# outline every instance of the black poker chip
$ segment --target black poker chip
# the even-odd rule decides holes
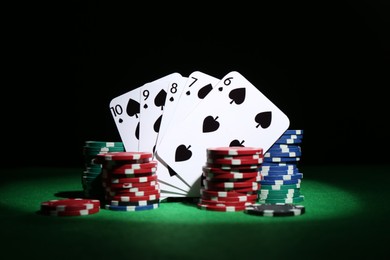
[[[294,216],[301,215],[305,213],[305,207],[302,205],[298,205],[283,203],[275,203],[271,204],[266,203],[264,204],[256,204],[248,205],[245,210],[244,212],[248,214],[262,216],[271,216],[269,217],[278,216]]]

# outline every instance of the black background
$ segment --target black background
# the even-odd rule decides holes
[[[283,111],[287,114],[291,122],[290,129],[305,129],[302,162],[307,164],[330,163],[380,164],[389,162],[386,150],[389,145],[388,117],[389,57],[389,5],[384,1],[337,1],[333,3],[296,2],[264,4],[253,1],[211,6],[210,3],[190,2],[184,4],[154,3],[120,4],[102,1],[68,1],[62,4],[13,6],[8,9],[10,16],[6,23],[3,41],[6,45],[4,52],[7,56],[6,65],[2,99],[4,147],[2,151],[3,165],[39,165],[82,166],[82,147],[85,140],[121,141],[108,107],[110,100],[128,91],[173,72],[180,72],[184,77],[197,70],[219,78],[234,70],[240,72]]]

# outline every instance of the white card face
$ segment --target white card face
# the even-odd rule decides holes
[[[233,71],[226,75],[215,87],[203,101],[199,103],[195,110],[183,120],[167,131],[159,146],[157,153],[168,165],[191,185],[191,189],[186,196],[200,196],[200,177],[207,158],[206,153],[207,147],[226,146],[262,147],[265,152],[288,128],[290,123],[288,117],[253,85],[238,72]]]
[[[140,120],[139,151],[150,152],[154,152],[158,134],[161,126],[163,112],[165,105],[168,89],[171,82],[182,80],[182,76],[178,73],[173,73],[168,75],[154,81],[147,83],[141,87],[140,92],[141,97],[140,102]]]
[[[214,77],[199,71],[194,71],[196,72],[191,73],[182,92],[179,103],[176,108],[173,116],[171,122],[178,123],[184,120],[191,112],[195,110],[199,103],[202,102],[218,83],[220,79]]]
[[[122,141],[124,145],[126,151],[139,151],[139,133],[140,111],[140,87],[135,89],[121,95],[115,98],[110,101],[109,107]]]
[[[182,121],[210,92],[219,81],[219,79],[206,74],[199,71],[195,71],[189,76],[180,88],[180,97],[176,98],[176,102],[174,106],[171,105],[168,109],[164,111],[163,118],[164,127],[162,126],[157,140],[156,151],[158,151],[161,140],[164,138],[165,133],[175,127],[175,124]],[[159,171],[159,180],[166,183],[170,183],[179,188],[187,193],[191,189],[191,185],[179,174],[163,161],[161,157],[160,158],[156,152],[156,159],[161,162],[160,170],[163,166],[167,169],[163,171]]]

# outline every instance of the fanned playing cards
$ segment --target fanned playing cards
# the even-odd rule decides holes
[[[221,79],[216,78],[200,71],[196,71],[185,77],[176,72],[161,78],[145,84],[111,100],[109,107],[126,151],[142,151],[153,152],[154,159],[158,161],[157,171],[162,197],[200,197],[202,168],[205,164],[207,156],[206,151],[208,147],[230,147],[235,146],[260,147],[266,152],[281,135],[288,129],[290,122],[287,116],[255,86],[237,71],[230,72]]]

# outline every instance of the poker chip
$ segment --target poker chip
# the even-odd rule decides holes
[[[235,147],[213,147],[207,148],[207,155],[212,157],[212,155],[248,155],[261,154],[263,153],[263,149],[258,147],[242,147],[239,146]]]
[[[280,157],[272,156],[274,157],[270,157],[264,158],[264,162],[296,162],[300,161],[300,157]]]
[[[117,164],[109,164],[105,165],[105,168],[111,171],[111,172],[118,173],[124,172],[130,169],[133,170],[143,170],[148,169],[157,168],[158,162],[154,160],[150,161],[141,163],[123,163],[119,165]]]
[[[286,185],[295,184],[299,184],[301,183],[301,179],[296,179],[294,180],[261,180],[260,183],[262,185]]]
[[[216,191],[210,190],[203,188],[201,188],[200,192],[203,197],[203,195],[210,196],[214,196],[222,198],[227,197],[238,197],[243,196],[256,194],[257,191],[250,191],[249,193],[239,192],[235,190],[231,191]]]
[[[228,158],[219,158],[215,159],[213,158],[209,158],[207,159],[207,163],[212,164],[221,164],[238,166],[243,165],[251,165],[255,166],[260,165],[263,161],[263,157],[255,159],[246,159]]]
[[[106,147],[115,147],[124,148],[124,146],[122,142],[115,142],[97,141],[85,141],[85,146],[90,147],[99,147],[97,148]]]
[[[113,195],[115,196],[106,195],[106,199],[110,200],[114,200],[126,202],[132,202],[146,200],[155,200],[160,198],[160,193],[158,194],[143,196],[129,196]]]
[[[284,135],[303,135],[303,130],[297,130],[290,129],[286,130],[283,134]]]
[[[58,211],[67,211],[82,210],[86,209],[87,210],[97,208],[101,207],[100,206],[100,202],[101,201],[92,199],[74,198],[69,198],[67,199],[52,200],[46,201],[41,203],[41,210]]]
[[[225,206],[223,207],[229,206],[240,207],[249,205],[253,204],[253,202],[247,201],[224,201],[212,200],[208,200],[203,198],[199,200],[199,203],[203,205],[221,206]]]
[[[40,212],[42,215],[53,216],[81,216],[94,214],[99,212],[100,208],[100,200],[87,199],[77,198],[72,199],[71,197],[67,199],[52,200],[41,202],[40,208]]]
[[[246,206],[245,213],[258,216],[266,216],[270,217],[285,216],[296,216],[301,215],[305,213],[305,206],[301,205],[295,205],[291,204],[279,203],[271,204],[267,203],[265,204],[254,204]]]
[[[262,183],[260,191],[267,190],[281,190],[301,188],[301,183],[299,183],[295,184],[263,184]]]
[[[151,203],[153,204],[139,205],[128,206],[120,205],[111,205],[109,204],[105,205],[105,209],[116,211],[124,211],[128,212],[133,211],[137,211],[150,210],[154,209],[159,208],[160,203]]]
[[[254,202],[257,200],[258,196],[257,194],[248,195],[232,196],[223,197],[213,196],[208,196],[203,194],[202,197],[202,199],[208,200],[222,202],[220,203],[227,202]]]
[[[198,208],[199,208],[203,210],[215,211],[224,212],[232,212],[243,211],[245,210],[247,206],[243,205],[244,206],[235,206],[217,205],[211,205],[199,203],[197,204]]]
[[[94,208],[92,209],[74,210],[70,211],[66,211],[48,210],[42,210],[41,213],[42,215],[53,216],[82,216],[95,214],[99,212],[99,208]]]
[[[277,144],[298,144],[302,143],[302,139],[300,138],[292,139],[294,138],[282,138],[284,137],[280,138],[276,141],[274,142]]]
[[[159,203],[160,201],[159,199],[155,199],[153,200],[147,200],[131,201],[126,201],[112,200],[108,201],[106,205],[117,206],[138,206],[154,204]]]
[[[105,178],[106,182],[117,184],[115,183],[140,183],[153,181],[157,181],[157,174],[152,174],[154,175],[142,177],[124,178],[113,178],[112,176]]]
[[[218,174],[214,173],[205,171],[202,172],[203,176],[210,179],[245,179],[252,178],[260,176],[260,173],[258,172],[240,173],[236,173]]]
[[[113,161],[132,160],[137,160],[148,159],[152,158],[153,154],[154,153],[148,152],[109,152],[111,153],[101,154],[99,156],[100,158],[104,158],[104,160],[109,161]]]
[[[264,158],[275,157],[299,157],[301,156],[301,152],[299,151],[293,151],[283,152],[281,149],[281,152],[271,151],[268,152],[264,154]]]
[[[117,189],[130,188],[134,188],[145,187],[154,186],[158,184],[158,181],[142,182],[124,183],[112,183],[103,181],[102,184],[103,187],[108,188]]]
[[[262,179],[265,180],[292,180],[301,179],[303,178],[303,174],[301,173],[296,173],[294,174],[276,175],[268,175],[262,176]]]
[[[303,202],[304,200],[304,195],[298,195],[300,196],[289,198],[280,198],[260,199],[259,197],[258,202],[261,203],[294,203]]]

